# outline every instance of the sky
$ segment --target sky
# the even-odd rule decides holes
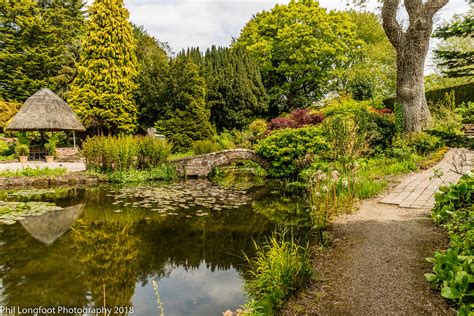
[[[130,18],[133,23],[144,26],[148,33],[163,42],[167,42],[175,52],[187,47],[198,47],[205,49],[212,45],[223,46],[229,46],[233,37],[238,37],[240,31],[255,13],[273,8],[277,3],[288,3],[288,0],[125,0],[125,5],[130,12]],[[437,18],[438,23],[449,19],[456,13],[464,13],[469,9],[466,0],[450,0],[448,5],[442,9]],[[344,9],[349,1],[343,0],[320,0],[321,6],[330,9]],[[369,0],[368,9],[376,11],[377,1]]]

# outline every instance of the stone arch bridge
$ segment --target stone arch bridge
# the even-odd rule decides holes
[[[173,160],[171,161],[176,167],[179,176],[184,177],[192,176],[203,177],[207,177],[208,175],[215,167],[228,165],[236,161],[247,160],[254,161],[267,170],[269,163],[258,155],[253,151],[248,149],[238,149],[234,149],[221,151]]]

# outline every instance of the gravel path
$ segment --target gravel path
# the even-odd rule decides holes
[[[454,182],[460,177],[450,172],[452,159],[458,157],[459,152],[450,150],[442,161],[434,167],[420,173],[409,175],[385,197],[365,200],[357,213],[341,216],[332,223],[332,234],[336,237],[333,244],[329,249],[319,252],[314,262],[317,279],[309,288],[298,297],[289,302],[285,315],[455,315],[455,312],[437,292],[431,289],[429,283],[425,281],[424,274],[431,270],[431,264],[424,259],[430,256],[439,248],[447,248],[447,235],[434,226],[429,217],[430,208],[433,204],[433,193],[443,181],[430,179],[436,169],[442,169],[445,181]],[[468,159],[472,163],[473,152],[467,152]]]
[[[423,259],[429,256],[441,245],[446,245],[445,235],[433,226],[429,218],[427,210],[402,208],[393,205],[381,204],[375,199],[364,201],[358,213],[338,218],[333,225],[333,232],[336,237],[333,247],[317,256],[314,265],[319,279],[304,293],[290,304],[285,314],[290,315],[444,315],[455,314],[438,293],[432,290],[423,275],[431,269],[430,264]]]

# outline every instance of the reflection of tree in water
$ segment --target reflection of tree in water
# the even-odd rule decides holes
[[[131,226],[114,223],[105,223],[87,222],[83,220],[79,220],[73,228],[73,240],[80,253],[80,261],[85,267],[85,272],[87,285],[91,293],[94,305],[98,307],[103,306],[111,307],[120,306],[124,307],[131,306],[131,301],[135,288],[137,258],[139,253],[137,249],[137,240],[133,233]]]
[[[71,247],[72,241],[69,234],[63,236],[49,247],[34,238],[18,223],[10,226],[0,225],[0,275],[3,285],[3,304],[10,306],[32,307],[43,306],[66,306],[70,307],[85,306],[87,302],[85,294],[86,290],[84,282],[83,268],[77,257],[77,250]]]
[[[68,193],[67,198],[59,200],[64,208],[81,202],[87,205],[71,230],[55,240],[33,233],[39,239],[52,242],[49,247],[32,238],[19,223],[11,226],[0,226],[0,277],[3,283],[4,303],[9,305],[30,306],[84,306],[91,304],[100,307],[104,301],[106,306],[130,306],[137,279],[145,284],[150,276],[165,277],[175,267],[182,267],[186,270],[198,269],[204,261],[211,271],[218,269],[225,270],[234,267],[242,276],[245,269],[244,252],[252,256],[253,250],[252,239],[259,240],[270,233],[274,226],[266,217],[255,212],[250,204],[242,205],[236,209],[208,210],[209,214],[201,217],[195,215],[196,209],[182,209],[177,216],[164,216],[149,209],[121,205],[119,213],[111,188],[79,190],[74,194]],[[245,198],[256,200],[264,199],[267,193],[252,188]],[[47,231],[40,232],[53,236],[61,235]],[[272,195],[261,206],[276,198]],[[139,201],[140,198],[130,197],[130,201]]]
[[[255,199],[252,203],[252,207],[255,212],[264,216],[271,221],[278,224],[294,226],[307,226],[310,222],[309,214],[306,209],[307,207],[303,200],[296,204],[293,199],[287,199],[283,198],[277,199],[268,196],[260,199]]]

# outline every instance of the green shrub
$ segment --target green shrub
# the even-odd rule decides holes
[[[440,192],[435,195],[435,199],[436,203],[432,211],[432,217],[435,223],[443,226],[448,232],[450,239],[450,248],[444,253],[436,252],[433,258],[426,259],[434,264],[433,273],[425,274],[426,279],[435,286],[441,288],[441,295],[446,298],[454,301],[459,307],[459,314],[464,315],[470,315],[474,310],[474,207],[473,203],[474,185],[474,174],[467,174],[462,177],[458,183],[445,187],[440,188]]]
[[[219,151],[220,148],[217,144],[210,140],[199,140],[194,142],[193,142],[192,146],[193,152],[197,155],[210,153],[214,152]]]
[[[151,168],[156,166],[165,161],[169,154],[171,149],[171,145],[162,140],[151,139],[151,137],[134,136],[95,136],[87,139],[83,142],[83,150],[87,163],[88,169],[109,170],[127,170],[139,167],[142,168]]]
[[[460,105],[456,112],[461,116],[461,120],[463,124],[474,124],[474,102],[468,102]]]
[[[33,168],[27,167],[25,168],[12,171],[6,170],[8,171],[0,171],[0,177],[35,177],[46,176],[44,177],[53,176],[59,176],[63,175],[67,172],[67,168]]]
[[[17,156],[28,156],[30,151],[29,146],[25,144],[20,144],[19,142],[15,148],[15,152]]]
[[[461,134],[462,124],[462,118],[456,109],[455,97],[454,96],[454,91],[451,91],[451,93],[446,93],[443,98],[434,102],[430,102],[430,105],[429,105],[433,119],[433,130],[445,131],[450,133],[454,133]]]
[[[430,153],[434,152],[444,146],[444,143],[439,137],[422,132],[420,133],[413,133],[408,136],[408,145],[414,148],[418,154],[422,155],[426,155]]]
[[[106,178],[108,182],[119,183],[135,183],[151,181],[169,181],[177,178],[176,170],[172,164],[163,163],[162,164],[147,170],[140,170],[134,169],[126,170],[108,171],[106,174]]]
[[[218,150],[223,150],[232,149],[236,147],[235,143],[234,143],[232,134],[225,130],[219,134],[214,136],[213,140],[216,144],[218,146]]]
[[[0,156],[6,156],[10,154],[10,147],[6,141],[0,140]]]
[[[256,152],[262,157],[270,161],[271,165],[268,171],[270,176],[275,177],[295,177],[302,168],[300,162],[302,158],[308,155],[316,155],[328,149],[328,145],[322,135],[321,129],[317,127],[305,127],[307,128],[280,130],[275,132],[256,145]]]
[[[259,139],[266,133],[268,126],[267,122],[263,119],[256,119],[250,124],[248,128],[251,134],[252,134],[253,140],[255,140]]]
[[[473,150],[474,150],[474,138],[469,137],[464,135],[460,135],[456,133],[452,133],[444,131],[434,130],[430,130],[426,132],[430,134],[431,135],[436,136],[444,142],[447,146],[455,148],[467,148]]]
[[[146,136],[141,138],[137,138],[139,142],[138,151],[138,160],[139,168],[144,169],[152,168],[156,166],[165,161],[169,156],[171,152],[172,146],[165,140],[158,139],[150,136]]]
[[[389,114],[377,113],[368,101],[360,102],[346,98],[340,98],[331,101],[322,111],[326,117],[323,123],[324,134],[331,146],[330,159],[340,159],[344,157],[356,157],[389,147],[392,139],[396,132],[395,119],[394,114]]]
[[[275,314],[283,305],[285,299],[307,285],[312,275],[312,268],[308,253],[308,245],[303,246],[296,240],[293,237],[287,238],[285,233],[280,234],[273,234],[261,247],[254,243],[257,253],[255,259],[250,259],[246,257],[249,263],[251,279],[245,282],[245,289],[256,302],[253,307],[267,315]]]
[[[348,89],[352,96],[354,100],[361,101],[371,99],[375,95],[376,87],[376,83],[374,79],[369,75],[367,76],[357,76],[349,81]]]

